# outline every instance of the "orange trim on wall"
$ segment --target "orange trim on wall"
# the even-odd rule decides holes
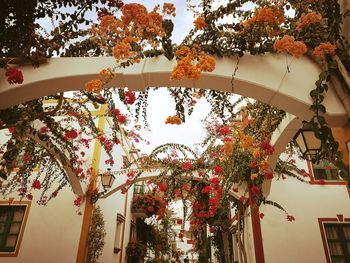
[[[348,223],[350,222],[350,218],[343,218],[343,215],[337,215],[337,218],[318,218],[319,225],[321,234],[321,237],[327,262],[328,263],[332,263],[331,260],[329,253],[328,243],[326,237],[324,226],[324,223]]]
[[[253,238],[254,244],[255,258],[255,262],[258,263],[265,263],[264,253],[262,236],[261,229],[259,212],[259,208],[250,201],[251,214],[252,222]],[[252,200],[252,198],[249,199]]]
[[[125,220],[123,224],[122,236],[121,245],[120,258],[119,263],[122,263],[123,255],[124,247],[123,249],[124,244],[125,230],[125,226],[126,224]],[[123,215],[126,220],[127,207],[128,195],[128,190],[125,194],[124,211],[124,215]]]
[[[0,201],[0,205],[12,205],[10,206],[17,205],[25,205],[27,206],[25,212],[24,217],[22,222],[18,240],[16,246],[15,252],[14,253],[10,252],[6,252],[0,253],[0,257],[17,257],[19,253],[20,248],[25,230],[26,225],[28,218],[31,205],[31,201],[14,201],[8,200],[10,201],[2,201],[4,200]]]

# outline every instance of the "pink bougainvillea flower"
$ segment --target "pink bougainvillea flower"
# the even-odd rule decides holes
[[[8,68],[5,74],[7,77],[8,82],[11,84],[22,84],[23,82],[23,75],[21,71],[14,68]]]

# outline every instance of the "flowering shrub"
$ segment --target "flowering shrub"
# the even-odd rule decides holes
[[[146,256],[147,248],[143,243],[136,241],[130,241],[127,246],[126,249],[126,255],[128,262],[137,262],[134,260],[139,260],[144,258]]]
[[[157,195],[153,193],[145,193],[147,194],[138,195],[134,196],[134,198],[132,204],[132,209],[142,209],[148,217],[154,216],[155,215],[162,216],[165,211],[166,205],[166,201]]]

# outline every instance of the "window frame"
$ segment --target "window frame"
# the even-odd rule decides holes
[[[326,259],[327,263],[332,263],[327,239],[326,235],[325,226],[323,225],[328,224],[337,224],[337,225],[341,224],[345,224],[350,225],[350,218],[344,218],[344,216],[340,214],[335,218],[318,218],[319,225],[320,229],[321,237],[325,254]]]
[[[114,245],[113,252],[116,254],[118,254],[121,250],[122,241],[123,237],[123,224],[125,224],[125,217],[122,215],[118,213],[117,215],[116,222],[116,229]]]
[[[28,218],[30,210],[31,205],[31,201],[15,201],[7,200],[9,201],[2,200],[4,201],[0,201],[0,206],[12,206],[10,207],[17,206],[26,206],[21,226],[19,231],[18,238],[15,248],[15,252],[0,252],[0,257],[17,257],[19,253],[23,238]]]
[[[340,178],[339,180],[330,180],[316,179],[314,175],[314,172],[312,164],[310,161],[307,161],[307,165],[310,178],[310,182],[308,183],[315,185],[347,185],[347,182]]]

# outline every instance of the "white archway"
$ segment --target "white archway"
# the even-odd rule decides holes
[[[309,119],[312,115],[309,109],[312,102],[309,92],[315,87],[315,83],[321,70],[317,64],[307,57],[298,58],[288,57],[289,71],[287,69],[287,55],[269,54],[252,56],[248,54],[240,58],[239,66],[234,79],[234,93],[252,98],[280,108],[302,119]],[[84,84],[91,79],[96,78],[98,73],[101,69],[115,66],[115,61],[113,57],[73,57],[69,58],[53,58],[38,68],[34,68],[30,65],[21,66],[24,77],[24,83],[19,85],[9,85],[3,73],[0,81],[0,110],[29,100],[61,92],[84,89]],[[220,90],[226,92],[232,92],[231,79],[237,62],[237,58],[217,58],[215,71],[208,73],[202,73],[200,80],[192,81],[186,79],[179,81],[171,81],[169,77],[172,70],[176,64],[175,60],[170,61],[161,56],[156,58],[148,58],[135,65],[120,70],[115,77],[107,86],[112,87],[127,87],[131,89],[140,91],[148,87],[189,87]],[[326,116],[331,126],[340,126],[346,123],[346,110],[331,87],[325,95],[324,105],[328,108]]]
[[[194,81],[186,79],[179,81],[170,81],[170,74],[176,63],[175,59],[170,61],[162,56],[155,58],[148,58],[135,65],[119,70],[112,81],[106,87],[127,87],[132,90],[141,91],[148,87],[182,87],[212,89],[228,92],[232,92],[264,102],[284,110],[289,113],[272,136],[272,143],[276,150],[274,155],[270,157],[270,163],[273,168],[280,154],[300,126],[303,120],[309,120],[313,115],[309,108],[312,102],[309,92],[315,87],[315,83],[321,70],[317,64],[307,57],[302,57],[298,59],[282,54],[246,55],[239,59],[239,66],[233,80],[234,86],[232,88],[232,75],[237,64],[237,58],[216,58],[216,69],[210,73],[202,73],[200,80]],[[96,78],[99,71],[104,68],[115,66],[115,61],[113,57],[72,57],[70,58],[53,58],[38,68],[34,68],[30,65],[20,66],[24,76],[24,83],[20,85],[12,85],[7,82],[5,74],[1,74],[0,85],[0,110],[26,101],[61,92],[84,89],[84,84],[90,80]],[[336,127],[343,126],[347,121],[347,113],[330,83],[330,89],[325,95],[324,105],[327,109],[325,116],[330,126]],[[80,192],[82,187],[72,185],[74,192]],[[70,182],[77,181],[70,177]]]

